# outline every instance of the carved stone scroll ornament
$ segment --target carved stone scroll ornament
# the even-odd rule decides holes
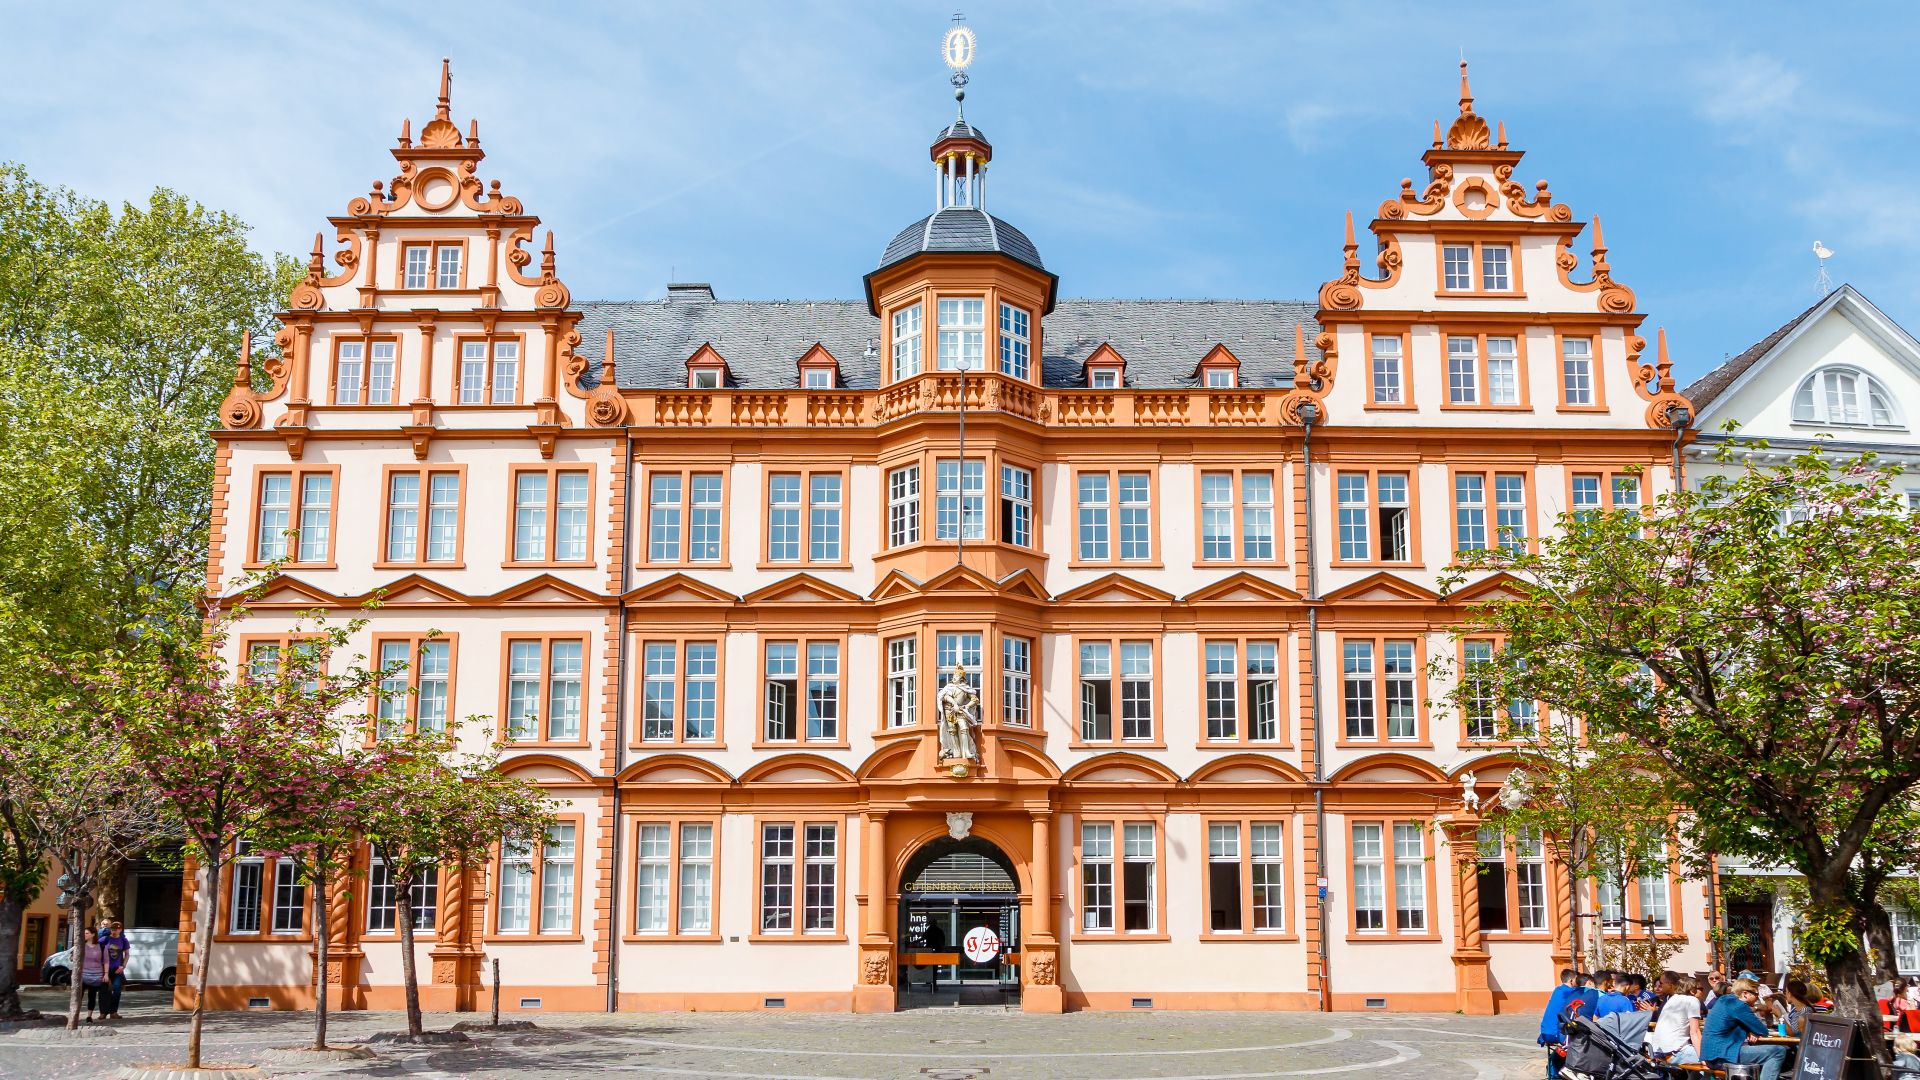
[[[1056,977],[1056,959],[1051,953],[1043,953],[1034,957],[1028,966],[1030,984],[1041,986],[1054,985]]]
[[[890,972],[891,962],[887,954],[871,950],[862,956],[862,982],[867,985],[885,985]]]

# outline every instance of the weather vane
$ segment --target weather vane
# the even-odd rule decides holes
[[[952,18],[953,25],[942,38],[942,53],[944,62],[954,72],[950,79],[957,102],[964,103],[965,87],[970,80],[965,70],[974,62],[976,45],[974,32],[965,23],[965,14],[956,12]]]

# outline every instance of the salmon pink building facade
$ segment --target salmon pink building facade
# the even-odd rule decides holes
[[[386,731],[484,713],[507,770],[547,786],[562,816],[539,844],[503,847],[486,865],[447,869],[416,897],[429,1007],[473,1008],[496,958],[507,1008],[886,1010],[919,1003],[992,1000],[1040,1011],[1089,1008],[1537,1008],[1572,949],[1567,876],[1539,840],[1481,827],[1509,766],[1499,721],[1552,722],[1523,704],[1454,710],[1443,668],[1488,656],[1497,642],[1455,639],[1464,609],[1504,588],[1497,577],[1438,592],[1456,549],[1534,543],[1566,511],[1643,504],[1669,485],[1687,410],[1594,226],[1514,175],[1522,154],[1475,112],[1463,69],[1458,112],[1425,150],[1423,181],[1387,182],[1373,217],[1329,249],[1329,279],[1309,301],[1070,300],[1027,234],[986,211],[991,143],[963,117],[932,140],[936,194],[928,216],[897,232],[854,301],[732,302],[703,285],[672,285],[662,301],[578,305],[562,282],[552,233],[481,167],[479,127],[454,123],[444,77],[437,112],[392,149],[399,171],[328,221],[261,380],[244,365],[223,410],[210,577],[221,588],[270,563],[279,568],[234,641],[236,664],[271,654],[314,607],[348,613],[380,591],[360,645],[373,661],[411,664],[371,708]],[[215,923],[212,1005],[294,1007],[311,1000],[313,946],[292,868],[242,851],[220,903],[190,898],[182,926]],[[364,855],[330,899],[335,1002],[393,1008],[401,994],[393,892]],[[1680,964],[1705,962],[1706,896],[1674,871],[1586,905],[1683,945]]]

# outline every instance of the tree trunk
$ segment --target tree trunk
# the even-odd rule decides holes
[[[83,990],[82,979],[84,944],[87,938],[86,915],[88,905],[85,893],[76,893],[69,918],[70,969],[68,1013],[66,1026],[69,1031],[78,1029]]]
[[[123,882],[126,860],[118,858],[108,858],[96,876],[97,885],[95,899],[99,912],[98,918],[110,921],[117,920],[125,922]]]
[[[1874,984],[1891,980],[1897,974],[1895,948],[1890,914],[1883,905],[1874,900],[1867,900],[1860,906],[1866,923],[1865,939],[1869,950],[1871,979]]]
[[[1566,870],[1568,876],[1570,916],[1569,921],[1570,965],[1577,972],[1584,971],[1580,941],[1581,930],[1580,917],[1580,877],[1577,869],[1581,866],[1582,848],[1580,835],[1577,828],[1571,838],[1569,857]]]
[[[12,959],[19,955],[20,941],[25,905],[21,899],[9,892],[0,897],[0,1019],[18,1018],[24,1015],[19,999],[17,969]]]
[[[311,887],[310,896],[313,914],[313,932],[316,948],[314,971],[315,981],[315,1032],[313,1050],[320,1051],[327,1050],[328,996],[328,969],[330,934],[328,915],[328,890],[329,876],[323,870]]]
[[[222,858],[225,849],[215,847],[202,852],[207,875],[207,903],[204,908],[197,909],[194,978],[194,1000],[190,1019],[187,1068],[196,1070],[201,1065],[202,1037],[206,1008],[206,999],[211,963],[210,953],[214,942],[213,929],[221,907],[220,888]]]
[[[395,874],[392,878],[395,891],[396,919],[400,933],[402,969],[409,1036],[417,1038],[424,1033],[415,962],[413,915],[411,900],[413,882],[410,877],[403,878]]]
[[[1867,956],[1856,948],[1827,960],[1825,964],[1835,1015],[1867,1023],[1871,1032],[1881,1029],[1878,1007],[1872,992]],[[1810,912],[1837,910],[1850,912],[1858,924],[1865,921],[1866,915],[1847,893],[1845,887],[1845,867],[1840,867],[1837,881],[1825,880],[1820,876],[1807,877]],[[1891,1044],[1875,1038],[1883,1062],[1891,1061]]]

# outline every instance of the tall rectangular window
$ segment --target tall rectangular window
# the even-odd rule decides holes
[[[1389,639],[1382,644],[1383,678],[1387,723],[1387,737],[1391,740],[1409,741],[1417,739],[1417,679],[1416,650],[1414,641]]]
[[[299,933],[303,926],[303,917],[306,906],[306,885],[300,880],[298,864],[293,860],[285,857],[276,860],[270,927],[272,933]]]
[[[461,342],[461,355],[459,379],[459,404],[484,404],[487,376],[487,343],[478,339]]]
[[[1423,825],[1411,822],[1397,822],[1393,824],[1396,930],[1403,932],[1423,932],[1426,928],[1426,874]]]
[[[838,893],[837,888],[838,854],[837,825],[825,823],[809,823],[797,828],[793,823],[765,823],[761,830],[760,929],[765,934],[791,934],[795,931],[796,899],[801,933],[828,934],[837,930]],[[800,885],[798,898],[795,892],[796,881]]]
[[[1119,501],[1119,558],[1128,561],[1143,561],[1151,559],[1151,503],[1149,474],[1142,472],[1123,472],[1118,475]]]
[[[503,934],[527,934],[532,925],[534,886],[533,842],[529,840],[510,840],[503,843],[501,849],[501,878],[497,893],[496,930]]]
[[[1127,932],[1150,932],[1156,929],[1156,847],[1155,828],[1153,824],[1128,822],[1123,826],[1123,919]]]
[[[383,675],[374,702],[377,738],[388,738],[405,731],[410,724],[420,731],[444,731],[449,712],[452,659],[452,642],[444,638],[411,637],[376,639],[375,648]]]
[[[1287,858],[1284,842],[1284,830],[1281,824],[1255,822],[1250,825],[1251,901],[1255,931],[1280,932],[1285,930],[1286,889],[1283,883]]]
[[[1344,561],[1365,561],[1371,556],[1370,526],[1370,509],[1368,492],[1369,478],[1365,473],[1342,473],[1337,475],[1337,522],[1340,559]]]
[[[803,538],[801,489],[803,477],[799,474],[772,474],[769,479],[769,502],[767,514],[767,548],[769,561],[798,561],[801,556]]]
[[[637,869],[636,873],[635,928],[639,934],[666,934],[670,932],[671,888],[671,824],[647,822],[640,824],[636,847]]]
[[[461,275],[462,247],[456,244],[436,245],[435,252],[435,289],[456,289],[461,287]]]
[[[685,671],[682,685],[683,709],[682,736],[687,741],[713,741],[717,736],[718,661],[718,644],[714,642],[689,642],[684,645]]]
[[[1494,475],[1496,543],[1514,555],[1524,551],[1527,538],[1525,480],[1524,474],[1503,474]]]
[[[378,649],[380,670],[384,674],[380,683],[376,706],[376,734],[379,739],[391,737],[404,730],[409,710],[411,681],[410,664],[412,650],[410,642],[403,640],[393,641],[382,642]]]
[[[340,405],[358,405],[361,401],[364,372],[365,343],[358,340],[343,340],[337,342],[334,387],[334,403]]]
[[[1477,854],[1476,881],[1480,906],[1480,926],[1483,931],[1507,931],[1512,929],[1508,900],[1510,876],[1503,830],[1498,826],[1481,826],[1477,832]]]
[[[1229,740],[1238,738],[1239,722],[1239,677],[1237,644],[1233,642],[1208,642],[1204,646],[1206,737],[1211,740]]]
[[[1447,365],[1449,404],[1479,404],[1478,381],[1479,356],[1477,339],[1465,336],[1452,336],[1447,339]]]
[[[1488,549],[1486,492],[1484,474],[1461,473],[1455,475],[1455,547],[1457,551],[1478,551]]]
[[[1242,853],[1239,823],[1213,823],[1208,826],[1208,873],[1209,929],[1215,933],[1241,932],[1244,927],[1242,900]]]
[[[1468,244],[1447,244],[1442,247],[1443,288],[1447,290],[1469,290],[1473,289],[1472,270],[1472,246]]]
[[[1564,404],[1571,406],[1591,406],[1596,404],[1593,375],[1592,356],[1592,340],[1584,337],[1569,337],[1561,340],[1561,360],[1563,395]]]
[[[375,341],[371,343],[367,379],[368,405],[393,405],[396,380],[396,343],[392,341]]]
[[[887,640],[887,723],[889,727],[911,726],[917,723],[917,641],[912,635]]]
[[[1405,404],[1404,393],[1402,339],[1396,335],[1371,335],[1371,349],[1373,404]]]
[[[805,833],[803,896],[803,933],[831,933],[837,927],[837,827],[831,824],[808,824]]]
[[[577,826],[569,821],[549,825],[541,851],[541,933],[571,934],[573,927]]]
[[[712,932],[713,872],[715,858],[713,824],[687,822],[680,825],[678,931],[683,934]]]
[[[1233,556],[1233,473],[1208,472],[1201,474],[1201,559],[1206,560],[1231,560]]]
[[[1240,474],[1241,492],[1241,559],[1248,561],[1266,561],[1275,558],[1274,477],[1270,472],[1248,471]]]
[[[256,934],[260,931],[265,869],[265,859],[251,850],[251,845],[246,841],[237,841],[229,888],[232,897],[228,929],[232,934]]]
[[[1000,337],[1000,369],[1003,374],[1022,380],[1029,379],[1030,369],[1029,313],[1025,310],[1003,303],[999,307]]]
[[[515,475],[514,528],[513,557],[515,561],[537,562],[546,560],[548,547],[548,518],[549,474],[543,471],[522,471]]]
[[[1601,476],[1576,474],[1571,479],[1571,508],[1575,518],[1584,518],[1598,513],[1602,510],[1601,493]]]
[[[370,850],[367,879],[367,932],[373,934],[393,934],[397,928],[397,892],[391,868],[375,847]],[[412,886],[409,906],[416,932],[433,930],[437,918],[438,870],[429,870]]]
[[[914,304],[895,311],[892,317],[892,378],[898,380],[921,374],[923,367],[923,320],[921,304]]]
[[[1497,709],[1491,670],[1494,659],[1493,642],[1485,640],[1466,640],[1462,646],[1462,676],[1467,690],[1464,703],[1464,720],[1466,737],[1471,740],[1490,740],[1499,737]]]
[[[940,370],[983,370],[985,365],[985,301],[981,299],[941,298],[937,302],[938,324],[937,334],[938,346],[937,365]]]
[[[1103,742],[1112,740],[1113,689],[1112,684],[1111,644],[1106,642],[1082,642],[1079,651],[1080,736],[1083,742]]]
[[[718,562],[722,559],[723,486],[721,473],[693,473],[689,480],[688,535],[685,557],[688,562]]]
[[[1001,464],[1001,542],[1020,547],[1032,547],[1032,472],[1024,467]]]
[[[1013,636],[1003,636],[1001,672],[1002,682],[1002,722],[1008,725],[1022,727],[1031,726],[1032,690],[1032,643],[1030,639]]]
[[[327,561],[331,549],[332,475],[327,473],[303,473],[300,478],[301,494],[299,508],[298,563],[318,563]]]
[[[1383,932],[1386,927],[1385,863],[1381,825],[1374,823],[1356,823],[1351,828],[1352,882],[1352,904],[1355,929],[1360,932]]]
[[[1548,914],[1548,894],[1544,845],[1538,830],[1522,829],[1515,839],[1516,885],[1519,929],[1523,932],[1545,932],[1549,929]]]
[[[1153,709],[1153,668],[1152,645],[1146,641],[1122,641],[1120,645],[1121,663],[1120,684],[1122,740],[1149,741],[1154,738]]]
[[[839,736],[840,666],[838,643],[814,642],[808,644],[807,735],[808,740],[835,740]]]
[[[1511,276],[1510,271],[1511,249],[1507,245],[1495,244],[1486,244],[1481,246],[1482,289],[1491,292],[1502,292],[1511,290]]]
[[[1115,883],[1113,859],[1113,825],[1103,822],[1086,822],[1081,826],[1081,900],[1082,930],[1090,932],[1112,932],[1115,928]]]
[[[956,539],[981,540],[985,539],[985,462],[977,459],[942,459],[936,462],[936,541],[951,541]]]
[[[1378,498],[1378,558],[1384,562],[1404,562],[1410,560],[1410,536],[1411,524],[1409,486],[1409,475],[1405,473],[1378,473],[1375,478]]]
[[[416,703],[415,725],[421,731],[443,731],[447,721],[451,664],[451,647],[449,641],[435,640],[421,644],[415,679]]]
[[[920,530],[920,470],[917,464],[891,470],[888,474],[888,543],[890,547],[900,547],[918,542]]]
[[[394,472],[389,475],[385,561],[392,563],[454,562],[458,553],[459,493],[460,478],[457,472]],[[423,475],[427,486],[426,541],[423,559],[420,541],[421,511],[421,490]]]
[[[495,341],[492,348],[491,399],[492,404],[511,404],[516,401],[518,392],[519,346],[518,341]]]
[[[1109,477],[1104,473],[1080,473],[1077,480],[1078,505],[1077,518],[1077,532],[1078,558],[1084,562],[1101,562],[1109,560],[1111,551]]]
[[[1348,641],[1343,646],[1343,702],[1346,737],[1349,741],[1372,740],[1378,738],[1374,647],[1370,641]]]
[[[1644,924],[1651,924],[1643,928],[1664,932],[1671,929],[1668,877],[1663,870],[1641,876],[1638,880],[1640,916]]]
[[[293,479],[289,474],[267,474],[261,477],[257,533],[256,558],[258,562],[270,562],[285,559],[287,552],[287,533],[291,526],[291,514]]]
[[[1369,505],[1369,476],[1364,473],[1339,473],[1336,478],[1337,526],[1340,561],[1363,561],[1374,558],[1382,562],[1404,562],[1410,560],[1410,532],[1411,526],[1409,473],[1378,473],[1371,478],[1377,503]]]
[[[1519,405],[1519,371],[1516,339],[1509,337],[1487,337],[1486,350],[1488,403],[1492,405]]]
[[[328,563],[331,553],[331,528],[333,505],[333,478],[330,472],[306,471],[290,473],[265,473],[261,477],[255,554],[259,562],[286,561],[315,564]],[[289,545],[288,531],[297,524],[297,538]]]
[[[554,539],[554,560],[560,562],[581,562],[588,560],[588,537],[589,533],[588,510],[589,488],[588,474],[583,471],[560,471],[555,474]]]
[[[508,647],[508,696],[506,726],[507,739],[511,741],[538,739],[541,698],[543,661],[541,641],[512,641]]]
[[[650,478],[649,501],[649,560],[657,562],[679,561],[681,549],[682,511],[682,476],[675,473],[655,473]]]
[[[432,251],[431,246],[423,244],[410,244],[403,247],[403,266],[402,287],[408,289],[427,289],[431,283]]]
[[[809,475],[808,498],[809,530],[809,559],[815,562],[836,563],[841,559],[842,539],[842,476],[838,473],[814,473]]]

